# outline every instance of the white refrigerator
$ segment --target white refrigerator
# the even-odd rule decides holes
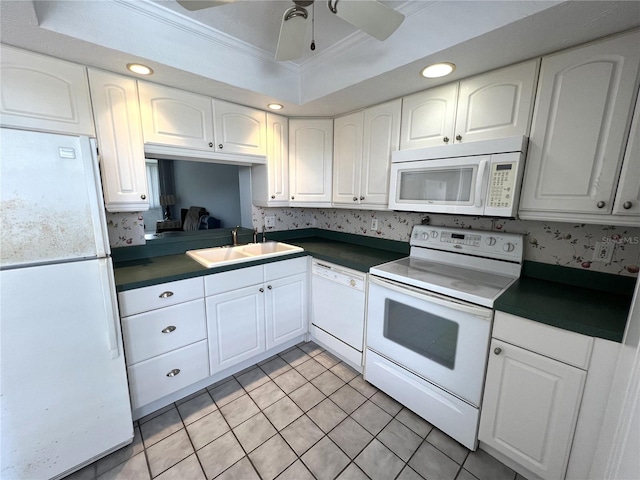
[[[121,334],[98,168],[93,141],[86,137],[68,136],[1,128],[0,153],[0,476],[3,480],[60,478],[132,441],[133,429]]]

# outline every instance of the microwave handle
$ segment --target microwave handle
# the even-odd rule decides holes
[[[479,164],[477,177],[476,181],[475,196],[475,207],[482,207],[483,197],[483,193],[485,181],[485,173],[488,161],[489,160],[481,160]]]

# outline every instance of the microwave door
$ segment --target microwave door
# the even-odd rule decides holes
[[[486,173],[489,156],[440,160],[427,160],[392,164],[389,207],[396,210],[474,215],[482,215],[484,205],[483,196],[486,192]]]

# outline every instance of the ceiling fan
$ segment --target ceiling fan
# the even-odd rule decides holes
[[[386,40],[400,25],[404,19],[404,15],[376,0],[328,0],[327,4],[330,11],[350,24],[379,40]],[[310,23],[308,19],[309,15],[305,7],[311,6],[315,0],[292,0],[295,5],[285,11],[282,20],[276,53],[276,60],[281,61],[293,60],[302,56],[304,48],[304,42]],[[237,0],[177,0],[178,3],[188,10],[193,11],[218,6],[235,2]]]

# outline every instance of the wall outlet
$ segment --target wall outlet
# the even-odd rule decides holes
[[[596,242],[595,247],[593,258],[593,262],[599,262],[607,264],[611,263],[615,247],[615,243],[611,242]]]
[[[274,228],[275,226],[275,216],[265,216],[264,219],[265,227],[270,228]]]
[[[375,218],[371,220],[371,230],[373,231],[377,231],[378,229],[378,219],[375,219]]]

